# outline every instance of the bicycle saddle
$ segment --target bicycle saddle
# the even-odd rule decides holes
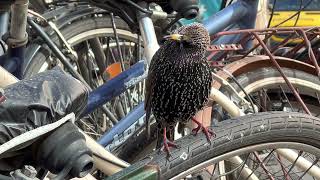
[[[21,81],[7,87],[4,90],[5,101],[0,104],[0,145],[23,133],[54,122],[73,112],[77,118],[78,117],[86,105],[88,97],[88,90],[81,82],[69,75],[59,68],[55,68],[53,69],[36,75],[30,78],[22,80]]]

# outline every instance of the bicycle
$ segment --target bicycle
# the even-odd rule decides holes
[[[119,152],[121,157],[127,159],[131,159],[125,155],[132,153],[125,153],[133,151],[139,152],[139,147],[145,147],[138,143],[136,145],[133,143],[129,143],[126,146],[123,142],[129,139],[129,137],[134,137],[139,139],[138,142],[140,142],[145,137],[138,137],[134,134],[140,134],[141,136],[140,130],[143,125],[143,103],[139,103],[134,110],[117,125],[109,131],[109,133],[102,137],[99,142],[105,146],[107,146],[109,150],[115,152],[124,147],[118,145],[122,143],[125,147],[129,146],[126,151]],[[254,4],[249,4],[249,5],[245,2],[239,2],[225,9],[217,14],[213,16],[213,19],[207,19],[207,26],[213,28],[210,30],[213,34],[220,31],[226,27],[230,24],[234,24],[239,18],[248,16],[246,13],[248,8],[253,9]],[[226,37],[220,38],[216,44],[222,43],[224,44],[235,43],[234,38]],[[233,25],[236,27],[248,28],[253,27],[254,24],[251,23],[249,27],[248,24]],[[298,70],[292,70],[293,65],[289,65],[284,63],[280,66],[288,68],[290,72],[294,72]],[[234,13],[235,7],[241,7],[242,9],[238,11],[239,15],[235,16],[230,16]],[[227,115],[219,110],[219,116],[223,117]],[[298,67],[299,66],[309,68],[304,65],[299,63],[294,66]],[[271,68],[263,62],[265,65],[259,68]],[[109,85],[108,89],[104,89],[104,92],[111,92],[105,90],[112,90]],[[280,90],[281,94],[285,95],[288,93],[287,89],[285,93]],[[246,108],[250,107],[249,103],[247,98]],[[310,73],[312,71],[305,71],[301,67],[302,72]],[[209,23],[212,22],[219,24],[219,26],[214,25]],[[215,50],[218,51],[226,51],[222,48]],[[251,63],[253,64],[258,64],[259,59],[256,61]],[[234,37],[241,37],[234,32]],[[265,61],[265,58],[261,58],[260,62]],[[251,64],[248,64],[248,69],[250,69]],[[250,11],[250,14],[254,14],[254,11]],[[66,31],[70,31],[71,26],[69,30],[68,27]],[[253,112],[253,107],[249,111]],[[238,87],[233,84],[232,88],[233,87]],[[257,3],[255,0],[251,2]],[[269,76],[273,76],[273,74],[269,74]],[[266,93],[262,92],[266,97]],[[253,18],[254,20],[254,16],[249,16]],[[145,143],[149,144],[149,142],[143,142]],[[232,50],[238,50],[237,48]],[[234,74],[237,76],[240,74]],[[307,87],[313,89],[315,88]],[[155,42],[152,44],[156,44]],[[278,73],[278,77],[280,77]],[[245,45],[242,46],[245,47]]]
[[[226,108],[230,107],[228,108],[233,107],[235,107],[230,104],[227,106],[224,107]],[[241,111],[237,111],[235,112],[239,112]],[[108,174],[107,172],[106,174]],[[231,114],[232,114],[232,113],[231,112]],[[110,173],[110,172],[109,171],[109,173]]]

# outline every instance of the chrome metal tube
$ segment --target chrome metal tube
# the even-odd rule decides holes
[[[142,37],[144,48],[144,55],[148,64],[150,64],[152,58],[155,53],[159,48],[160,47],[158,43],[154,27],[152,20],[149,16],[146,15],[141,13],[142,12],[137,12],[139,16],[139,26]],[[147,5],[147,4],[142,2],[140,5],[143,7],[146,7]]]
[[[1,38],[3,34],[4,35],[7,31],[9,26],[8,22],[9,24],[9,13],[4,11],[5,12],[1,12],[0,10],[0,22],[2,23],[0,27],[0,36]]]
[[[29,1],[27,0],[16,0],[14,4],[11,7],[11,14],[12,12],[10,27],[10,38],[14,39],[17,41],[23,41],[27,38],[26,35],[27,18],[28,10],[28,5]]]
[[[144,17],[139,20],[139,25],[141,33],[144,46],[144,54],[146,58],[148,64],[150,64],[151,60],[153,56],[159,48],[159,43],[158,45],[157,39],[154,28],[151,18],[147,17]]]
[[[219,161],[218,166],[219,170],[219,174],[225,174],[226,172],[225,161],[223,160],[221,161]],[[226,176],[222,176],[221,175],[220,180],[226,180]]]
[[[211,88],[210,99],[213,99],[211,100],[215,101],[225,109],[232,117],[236,117],[244,115],[244,113],[227,97],[221,92],[218,90],[214,88]]]

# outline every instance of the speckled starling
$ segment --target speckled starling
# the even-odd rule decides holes
[[[212,77],[209,65],[206,61],[205,54],[207,47],[210,42],[209,34],[203,25],[198,23],[194,23],[189,25],[183,26],[176,30],[174,34],[164,37],[167,39],[158,51],[154,55],[150,64],[146,85],[145,107],[147,119],[147,127],[150,114],[152,112],[157,122],[164,131],[164,138],[163,140],[164,148],[169,154],[169,146],[176,146],[166,138],[166,128],[171,128],[175,126],[177,122],[185,123],[192,120],[198,124],[198,128],[195,128],[196,134],[202,127],[202,131],[207,135],[208,141],[212,132],[202,126],[202,124],[195,120],[193,116],[206,105],[210,93]]]

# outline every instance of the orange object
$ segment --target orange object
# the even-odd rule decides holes
[[[115,63],[114,63],[110,65],[106,68],[105,72],[108,73],[110,79],[114,78],[115,77],[121,73],[122,72],[121,67],[121,63],[119,62]]]

